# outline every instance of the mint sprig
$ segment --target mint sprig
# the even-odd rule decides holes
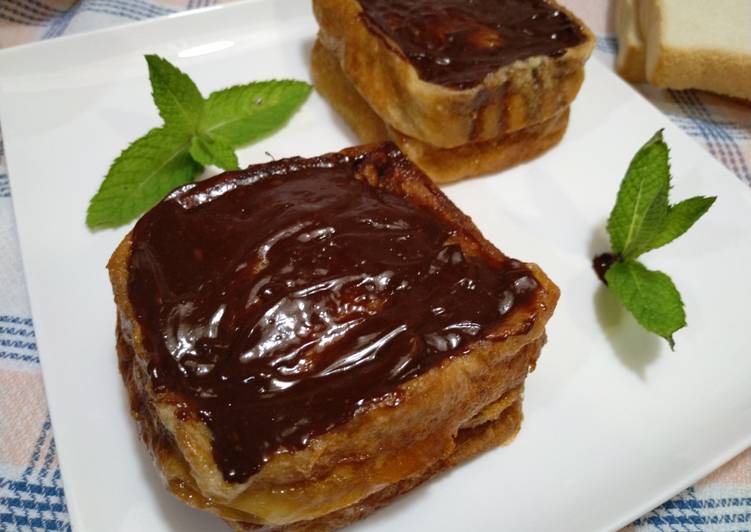
[[[152,88],[152,97],[160,115],[166,124],[179,128],[184,131],[195,131],[203,114],[204,100],[199,90],[190,77],[163,58],[153,54],[144,56],[148,65],[149,77]]]
[[[206,110],[201,121],[201,129],[234,145],[244,145],[261,139],[273,133],[286,124],[288,118],[292,116],[309,94],[310,86],[294,80],[274,80],[257,82],[235,86],[212,93],[206,100]]]
[[[685,233],[700,218],[706,213],[717,198],[696,196],[674,205],[669,205],[668,196],[671,185],[668,149],[660,129],[634,156],[619,189],[615,205],[607,222],[612,251],[595,257],[594,266],[598,274],[627,309],[644,328],[666,339],[673,350],[675,345],[673,334],[686,325],[686,316],[681,296],[670,277],[662,272],[649,270],[636,259],[645,253],[666,245]]]
[[[672,337],[673,333],[686,325],[686,318],[682,300],[680,294],[669,276],[662,272],[649,270],[640,262],[633,260],[628,260],[615,263],[604,275],[609,287],[622,302],[625,308],[635,316],[640,324],[649,330],[667,339],[672,348],[674,344]]]
[[[239,168],[238,160],[232,146],[220,137],[216,137],[207,133],[200,133],[192,137],[189,152],[191,157],[200,164],[207,165],[213,164],[226,170],[234,170]]]
[[[155,204],[174,188],[192,181],[201,168],[188,154],[191,138],[190,134],[167,127],[153,129],[135,141],[118,156],[112,164],[105,179],[96,194],[90,202],[87,214],[87,225],[93,229],[118,226],[127,223]]]
[[[226,170],[233,170],[239,167],[235,149],[266,137],[284,126],[305,101],[312,89],[308,83],[295,80],[270,80],[235,86],[215,92],[204,98],[189,76],[164,59],[155,55],[146,55],[153,99],[164,124],[131,143],[113,162],[96,194],[92,197],[87,211],[86,224],[92,229],[117,227],[131,221],[160,201],[166,194],[176,187],[193,181],[205,166],[213,165]]]

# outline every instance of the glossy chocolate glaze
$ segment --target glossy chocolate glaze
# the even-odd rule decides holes
[[[352,178],[365,165],[383,177],[394,170],[393,158],[408,165],[396,148],[388,147],[371,155],[346,156],[338,153],[310,160],[295,158],[252,167],[178,189],[144,216],[134,228],[129,266],[129,296],[150,354],[149,373],[157,391],[176,392],[187,398],[187,415],[198,415],[213,432],[213,457],[228,482],[244,482],[276,451],[305,448],[310,438],[351,419],[357,410],[378,401],[399,402],[398,385],[466,349],[467,344],[501,322],[512,309],[530,302],[539,285],[525,265],[510,259],[473,258],[449,241],[456,230],[430,212],[396,195]]]
[[[517,60],[539,55],[557,56],[563,54],[567,48],[581,44],[585,39],[582,29],[576,22],[544,0],[358,0],[363,10],[363,19],[373,32],[384,34],[396,43],[402,54],[406,56],[423,80],[453,88],[464,89],[478,85],[490,73]]]

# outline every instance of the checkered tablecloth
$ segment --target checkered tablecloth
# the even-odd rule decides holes
[[[0,531],[29,530],[69,530],[70,526],[42,382],[33,326],[27,298],[15,227],[12,201],[0,138]],[[172,13],[213,4],[213,0],[0,0],[0,48]],[[629,529],[636,530],[681,530],[751,531],[751,454],[749,450],[690,488],[638,520]],[[693,91],[664,91],[645,86],[637,88],[686,132],[698,140],[740,179],[751,185],[751,104]],[[595,56],[612,66],[617,45],[612,35],[610,2],[603,0],[563,0],[600,35]]]

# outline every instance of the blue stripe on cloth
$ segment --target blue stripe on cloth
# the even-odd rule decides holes
[[[18,324],[30,327],[33,327],[33,322],[31,318],[24,318],[19,316],[5,315],[0,315],[0,323]]]
[[[14,340],[0,339],[0,347],[19,349],[37,350],[37,345],[33,342],[27,342],[20,340]]]
[[[186,9],[194,9],[198,8],[207,7],[215,4],[215,0],[189,0]]]
[[[38,355],[34,355],[22,354],[10,351],[0,351],[0,360],[9,360],[21,362],[25,362],[39,364],[40,362]]]
[[[138,20],[170,14],[176,11],[162,6],[157,6],[142,0],[81,0],[53,20],[43,38],[47,39],[59,36],[66,30],[76,15],[86,12],[99,13],[132,20]]]
[[[39,360],[32,319],[19,316],[5,315],[0,315],[0,360],[8,360],[38,364]]]
[[[83,11],[89,11],[95,9],[107,9],[111,10],[110,14],[117,16],[138,18],[142,19],[175,13],[173,9],[154,5],[141,0],[129,0],[125,1],[117,0],[84,0]]]
[[[751,498],[744,497],[730,498],[696,498],[695,488],[689,488],[671,500],[642,517],[632,524],[637,527],[645,527],[650,529],[676,531],[698,531],[705,530],[708,525],[745,525],[751,522]],[[737,530],[750,530],[745,526],[741,526]]]
[[[47,30],[42,37],[42,39],[47,39],[59,36],[64,33],[71,21],[81,8],[84,2],[75,2],[70,8],[66,10],[57,17],[53,19]]]
[[[672,500],[667,502],[662,506],[665,508],[691,509],[696,508],[706,508],[710,509],[740,506],[747,506],[751,507],[751,497],[730,497],[732,498],[702,499],[697,499],[695,498],[686,500],[680,499]]]
[[[23,18],[27,18],[31,20],[45,22],[62,12],[62,10],[53,8],[32,0],[15,0],[13,7],[16,14]],[[11,11],[10,6],[4,5],[0,5],[0,8],[5,8]]]
[[[668,92],[686,116],[692,122],[698,133],[693,135],[702,139],[712,155],[718,159],[738,177],[751,185],[751,175],[740,148],[730,134],[715,125],[709,112],[694,91],[683,91],[669,90]]]
[[[119,18],[127,19],[133,21],[138,21],[142,20],[146,18],[151,18],[151,16],[144,16],[140,14],[125,12],[116,8],[115,9],[107,7],[93,7],[91,8],[87,8],[86,12],[108,15],[115,16]]]
[[[4,173],[0,173],[0,197],[10,197],[10,189],[8,176]]]
[[[18,24],[35,25],[41,25],[46,24],[50,17],[49,15],[38,14],[33,11],[24,9],[16,4],[12,5],[9,3],[0,3],[0,18],[2,18]]]
[[[4,11],[0,5],[0,20],[2,20],[21,25],[42,26],[46,24],[43,22],[30,22],[26,20],[16,17],[16,16]]]
[[[685,528],[677,529],[672,527],[678,525],[682,526],[689,525],[708,525],[731,524],[751,523],[751,512],[740,513],[717,515],[693,515],[685,516],[681,515],[651,516],[642,520],[637,524],[642,525],[646,524],[658,527],[666,525],[670,526],[669,530],[685,530]]]
[[[23,5],[28,7],[26,8],[34,8],[41,12],[55,15],[60,13],[64,11],[64,9],[57,8],[49,5],[45,3],[38,0],[15,0],[17,5]]]
[[[743,154],[740,148],[732,136],[723,128],[714,126],[710,130],[714,136],[728,144],[730,154],[731,166],[736,174],[751,185],[751,172],[750,172]],[[713,122],[713,118],[704,103],[699,97],[696,91],[689,91],[687,95],[698,111],[701,119]]]
[[[28,22],[18,19],[11,15],[7,14],[0,10],[0,21],[7,21],[16,24],[26,25],[29,23]],[[36,24],[39,25],[43,25],[41,24]]]
[[[18,493],[24,493],[47,496],[47,497],[54,496],[60,497],[64,495],[64,492],[62,488],[52,486],[45,486],[38,484],[30,483],[26,481],[10,481],[7,485],[8,489]]]
[[[31,459],[29,464],[24,471],[22,478],[24,481],[28,479],[38,462],[41,456],[42,447],[43,447],[51,430],[51,423],[48,418],[43,424],[39,435],[35,443],[34,450],[32,453]]]
[[[61,483],[59,469],[54,464],[55,446],[50,423],[48,418],[42,426],[28,465],[18,478],[0,478],[0,530],[55,530],[70,531],[70,527],[64,493]]]
[[[0,335],[4,334],[10,336],[31,337],[35,337],[34,331],[25,329],[24,328],[8,327],[0,325]]]
[[[30,500],[19,497],[13,498],[4,498],[3,502],[8,508],[17,509],[35,509],[41,511],[48,511],[59,512],[65,510],[65,505],[60,503],[35,502]],[[62,493],[55,496],[65,495]],[[7,486],[12,489],[12,485]]]
[[[690,118],[678,113],[667,113],[671,120],[680,126],[684,131],[693,136],[700,136],[701,133],[697,124],[701,124],[704,128],[718,128],[724,130],[733,140],[751,140],[751,123],[747,125],[736,122],[722,121],[696,117]]]
[[[68,524],[61,525],[59,521],[40,519],[42,518],[27,518],[23,516],[19,516],[9,513],[0,513],[0,524],[5,525],[14,525],[14,530],[19,530],[23,527],[30,528],[34,530],[57,531],[67,531],[71,530],[70,525]],[[7,530],[10,532],[11,528],[3,528],[3,530]]]
[[[616,54],[618,49],[617,38],[613,36],[605,36],[601,35],[597,37],[596,44],[596,50],[612,54]]]

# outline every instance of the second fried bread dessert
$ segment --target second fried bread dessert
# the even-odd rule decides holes
[[[548,120],[565,109],[576,96],[583,79],[583,65],[591,53],[595,40],[590,30],[568,10],[549,0],[313,0],[314,11],[320,27],[319,41],[336,59],[345,75],[376,114],[387,124],[403,134],[436,147],[447,148],[494,139],[504,134]]]
[[[452,148],[440,148],[404,134],[385,123],[370,107],[343,73],[338,63],[331,53],[316,40],[311,55],[311,73],[316,89],[344,119],[364,143],[381,142],[387,140],[393,141],[416,164],[437,183],[444,183],[482,174],[499,171],[535,157],[559,142],[567,127],[569,114],[568,107],[544,121],[486,141],[470,143]]]
[[[444,469],[511,438],[519,430],[522,386],[545,341],[545,326],[557,303],[558,289],[537,266],[506,257],[392,144],[358,147],[310,159],[292,158],[258,165],[179,188],[141,218],[114,253],[108,265],[118,310],[117,343],[120,368],[143,440],[171,491],[190,505],[212,511],[240,530],[326,530],[355,521]]]

